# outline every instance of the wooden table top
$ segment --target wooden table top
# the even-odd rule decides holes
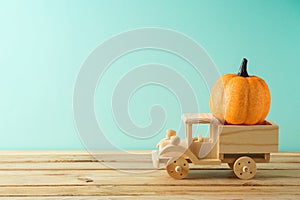
[[[240,180],[235,177],[233,173],[226,164],[214,166],[193,166],[186,179],[182,180],[176,180],[169,177],[164,169],[154,170],[152,166],[150,151],[133,151],[123,155],[118,152],[105,151],[99,152],[100,163],[86,151],[0,151],[0,200],[6,199],[17,200],[22,199],[29,200],[45,199],[49,200],[60,199],[90,199],[94,200],[99,199],[193,199],[289,199],[300,199],[300,153],[277,153],[271,154],[271,163],[265,163],[257,164],[258,171],[254,179],[248,180]]]

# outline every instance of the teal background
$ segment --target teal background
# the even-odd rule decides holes
[[[128,1],[78,1],[56,0],[52,1],[32,0],[23,1],[0,1],[0,89],[1,93],[0,104],[0,149],[85,149],[75,128],[72,107],[72,98],[76,77],[82,64],[91,52],[101,43],[112,36],[124,31],[144,27],[158,27],[172,29],[191,37],[206,49],[222,74],[236,72],[243,56],[249,58],[249,73],[257,75],[265,79],[271,89],[272,101],[271,108],[268,118],[280,125],[280,143],[279,147],[281,151],[300,151],[300,129],[298,123],[299,108],[300,38],[300,1],[265,0],[243,1],[236,0],[218,1],[183,1],[173,0],[161,1],[157,0],[147,1],[132,0]],[[104,79],[109,87],[102,91],[98,89],[95,97],[96,101],[111,90],[112,82],[121,71],[130,68],[130,64],[141,64],[149,62],[162,62],[171,65],[189,79],[191,83],[197,78],[188,69],[188,64],[171,55],[155,51],[142,51],[119,60]],[[133,119],[139,124],[147,124],[149,120],[145,114],[152,103],[160,100],[167,107],[169,119],[167,126],[173,126],[181,115],[174,98],[160,88],[150,87],[138,92],[129,106]],[[134,141],[124,138],[117,146],[130,149],[153,149],[157,141],[163,137],[164,132],[148,141]],[[198,96],[202,111],[208,111],[208,100],[209,92],[203,88]],[[158,99],[149,99],[143,103],[143,96],[147,94],[154,94]],[[112,124],[106,124],[105,130],[113,132],[117,131]],[[96,104],[96,113],[100,118],[102,110],[101,105]],[[115,141],[116,137],[112,134],[111,139]],[[125,66],[119,71],[121,65]]]

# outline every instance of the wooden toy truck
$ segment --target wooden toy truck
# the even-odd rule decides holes
[[[271,152],[278,152],[278,126],[274,123],[270,121],[265,121],[264,125],[224,125],[221,123],[210,114],[200,113],[202,114],[183,114],[183,120],[186,126],[186,140],[180,140],[180,137],[175,136],[176,132],[169,131],[173,136],[168,136],[158,144],[159,150],[152,152],[152,156],[153,164],[156,168],[160,168],[160,163],[166,163],[166,170],[170,176],[177,179],[181,179],[187,176],[190,164],[199,165],[219,165],[222,163],[227,163],[237,177],[241,179],[250,179],[254,177],[256,173],[256,163],[262,163],[269,162]],[[210,124],[210,133],[209,138],[204,138],[200,135],[196,138],[192,138],[192,128],[193,124]]]

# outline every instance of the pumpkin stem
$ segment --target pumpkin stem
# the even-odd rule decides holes
[[[236,74],[239,76],[245,77],[249,77],[249,76],[247,72],[247,62],[248,62],[246,58],[243,58],[243,60],[238,73]]]

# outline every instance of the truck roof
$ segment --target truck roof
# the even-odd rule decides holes
[[[182,115],[182,119],[184,123],[189,124],[207,124],[211,123],[214,118],[211,113],[186,113]]]

